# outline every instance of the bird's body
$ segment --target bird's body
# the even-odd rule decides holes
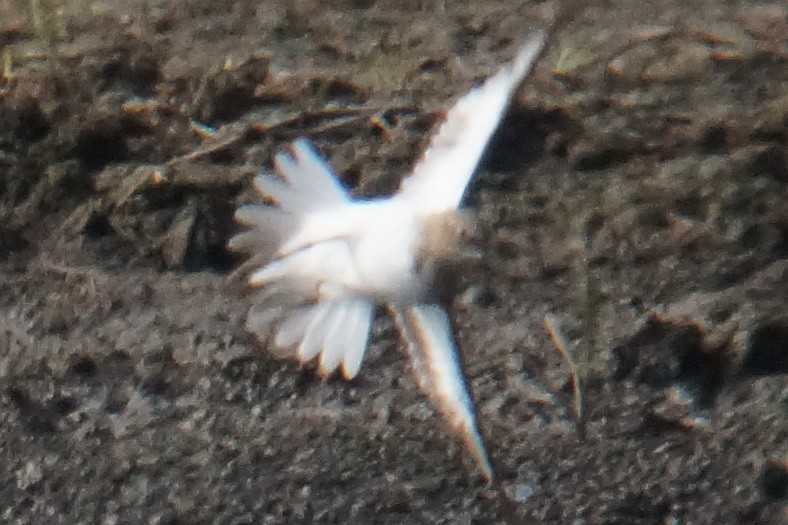
[[[544,34],[540,34],[522,47],[513,63],[459,100],[453,107],[419,163],[397,193],[389,197],[366,200],[354,199],[319,154],[302,138],[293,143],[290,153],[277,154],[273,173],[263,173],[255,180],[258,190],[273,204],[244,206],[235,214],[238,221],[249,228],[232,239],[230,246],[267,261],[248,278],[251,285],[262,289],[247,319],[247,328],[278,352],[290,352],[303,363],[317,358],[320,373],[326,375],[340,367],[346,379],[356,376],[366,347],[376,305],[386,305],[406,344],[420,387],[432,397],[445,417],[464,436],[488,480],[493,474],[475,422],[473,408],[462,376],[446,310],[437,302],[433,285],[439,261],[455,248],[464,222],[458,208],[478,162],[513,93],[543,46]]]
[[[416,271],[414,254],[420,243],[422,234],[419,218],[414,215],[407,202],[395,197],[386,199],[356,202],[350,205],[329,209],[306,216],[294,238],[282,247],[282,253],[291,253],[300,249],[309,249],[316,238],[323,241],[340,240],[349,255],[346,260],[348,266],[338,273],[335,269],[322,268],[315,278],[320,281],[340,281],[352,289],[363,290],[381,302],[407,302],[421,301],[428,289]]]

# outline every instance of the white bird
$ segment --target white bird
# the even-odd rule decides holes
[[[250,274],[249,283],[261,289],[248,315],[246,327],[275,352],[296,357],[301,363],[317,360],[320,375],[329,375],[339,367],[347,380],[357,375],[367,346],[376,305],[385,305],[404,341],[421,389],[431,398],[444,418],[463,438],[488,482],[494,474],[475,420],[475,412],[463,378],[447,312],[436,297],[432,286],[439,262],[451,252],[463,227],[458,209],[474,171],[513,94],[544,45],[545,35],[541,32],[521,47],[514,61],[457,101],[421,159],[393,196],[363,201],[352,197],[329,166],[304,138],[291,145],[291,154],[281,152],[274,157],[274,173],[264,172],[255,179],[256,188],[270,204],[241,206],[236,213],[236,221],[249,228],[230,239],[230,246],[266,263]]]

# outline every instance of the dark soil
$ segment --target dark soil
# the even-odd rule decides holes
[[[561,4],[519,1],[213,0],[1,1],[0,15],[0,522],[19,524],[363,523],[788,524],[788,11],[784,3],[712,0],[596,2],[559,17],[546,52],[509,112],[467,199],[481,226],[474,241],[486,256],[468,272],[452,309],[457,338],[501,485],[486,490],[465,452],[419,393],[390,323],[380,320],[361,374],[352,382],[325,380],[269,355],[242,329],[250,299],[230,273],[241,261],[225,250],[235,206],[254,199],[249,180],[289,139],[309,135],[359,195],[376,195],[396,189],[446,106],[512,55],[518,43],[561,13]],[[546,314],[556,320],[581,378],[585,424],[574,418],[571,375],[543,324]]]

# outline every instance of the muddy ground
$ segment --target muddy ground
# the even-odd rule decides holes
[[[788,347],[788,11],[784,3],[710,0],[598,2],[564,11],[559,3],[502,0],[486,2],[410,0],[398,4],[374,0],[290,1],[2,0],[0,12],[0,523],[83,524],[401,523],[788,524]],[[512,55],[518,41],[556,19],[549,47],[514,103],[467,198],[481,228],[473,242],[486,255],[466,272],[452,306],[457,338],[501,485],[486,490],[473,464],[416,388],[392,326],[381,318],[360,376],[352,382],[321,381],[310,371],[271,357],[242,329],[250,299],[230,273],[242,261],[225,250],[234,206],[254,199],[250,179],[288,139],[308,135],[359,195],[382,195],[396,188],[448,104]],[[576,423],[569,370],[543,325],[547,313],[555,319],[579,372],[585,405],[584,428]]]

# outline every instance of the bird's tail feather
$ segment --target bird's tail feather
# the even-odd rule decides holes
[[[247,329],[269,344],[274,354],[284,357],[294,357],[303,364],[317,359],[319,373],[325,377],[340,367],[345,378],[352,379],[358,372],[367,345],[374,312],[374,302],[361,297],[348,297],[324,300],[311,304],[294,304],[297,300],[294,294],[285,297],[269,292],[267,299],[260,302],[250,311],[247,320]]]

